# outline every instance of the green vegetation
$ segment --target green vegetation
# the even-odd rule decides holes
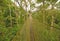
[[[0,0],[0,41],[60,41],[60,4],[59,6],[60,3],[55,3],[58,1],[56,0],[38,0],[34,3],[35,2],[31,2],[31,0],[28,0],[28,2],[25,1],[27,0],[14,0],[14,2],[13,2],[10,0]],[[37,4],[41,3],[41,2],[43,3],[39,6],[35,6],[36,4],[37,2]],[[29,8],[30,8],[28,11],[27,7],[28,8],[28,6],[30,3],[30,7]],[[36,11],[32,11],[35,7],[37,10]],[[15,5],[18,4],[20,6]],[[51,6],[50,8],[48,7]],[[27,3],[29,2],[29,4]],[[25,6],[25,10],[24,8]],[[16,4],[15,3],[16,1]]]

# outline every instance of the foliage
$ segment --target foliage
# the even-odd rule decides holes
[[[30,24],[30,27],[32,25],[33,28],[34,30],[35,41],[60,41],[60,10],[52,8],[51,9],[47,9],[49,7],[49,5],[53,5],[54,8],[56,6],[56,7],[59,8],[57,7],[57,4],[56,5],[55,4],[57,2],[57,0],[37,0],[37,3],[43,2],[43,5],[40,6],[40,7],[38,7],[38,11],[32,13],[32,12],[28,12],[26,10],[23,9],[23,7],[22,7],[22,2],[24,1],[25,2],[26,0],[21,0],[22,1],[20,6],[18,7],[15,5],[15,3],[11,2],[11,0],[0,0],[0,41],[12,41],[13,39],[16,35],[17,32],[21,33],[19,32],[22,29],[22,27],[24,27],[24,29],[23,30],[24,30],[24,32],[23,31],[21,36],[23,40],[25,39],[26,37],[24,37],[24,34],[30,33],[27,30],[30,30],[28,29],[26,30],[26,28],[28,28],[29,25],[28,25],[30,23],[30,20],[26,19],[29,18],[30,14],[33,14],[31,16],[32,17],[32,24]],[[53,20],[55,20],[53,22],[54,23],[54,28],[51,30],[51,23],[52,21],[51,20],[52,20],[52,16],[54,16],[54,19]],[[31,1],[29,0],[29,3],[30,3],[30,11],[32,8],[35,7],[35,4],[30,3]],[[48,2],[49,1],[51,3],[49,4],[44,1],[47,1]],[[16,2],[18,2],[18,0],[15,0]],[[26,22],[29,22],[26,24]],[[44,20],[45,22],[43,23]],[[27,3],[25,5],[27,5]],[[27,33],[25,31],[27,31]],[[23,37],[25,38],[23,39]],[[19,37],[18,39],[20,39]],[[28,14],[28,13],[30,13]],[[24,25],[26,25],[24,26]],[[25,27],[27,27],[25,28]],[[19,34],[18,35],[19,36]],[[59,5],[59,4],[58,4]],[[23,35],[23,36],[22,35]]]

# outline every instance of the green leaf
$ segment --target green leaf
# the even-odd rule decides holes
[[[55,3],[59,0],[45,0],[51,2],[51,3]]]

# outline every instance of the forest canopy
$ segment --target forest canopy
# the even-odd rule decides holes
[[[0,0],[0,41],[60,41],[60,0]]]

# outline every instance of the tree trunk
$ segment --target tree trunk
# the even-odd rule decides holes
[[[51,31],[54,27],[54,12],[53,12],[54,6],[53,5],[55,4],[52,4],[52,9],[51,9],[53,13],[52,13],[51,18],[52,18],[51,21]]]
[[[51,31],[53,29],[54,25],[54,16],[52,15],[51,26]]]
[[[43,17],[43,24],[45,24],[45,12],[44,3],[45,5],[44,0],[43,1],[43,11],[42,9]]]
[[[10,15],[10,27],[12,27],[12,19],[11,12],[11,8],[10,7],[11,7],[9,3],[9,10],[10,12],[9,11]]]

